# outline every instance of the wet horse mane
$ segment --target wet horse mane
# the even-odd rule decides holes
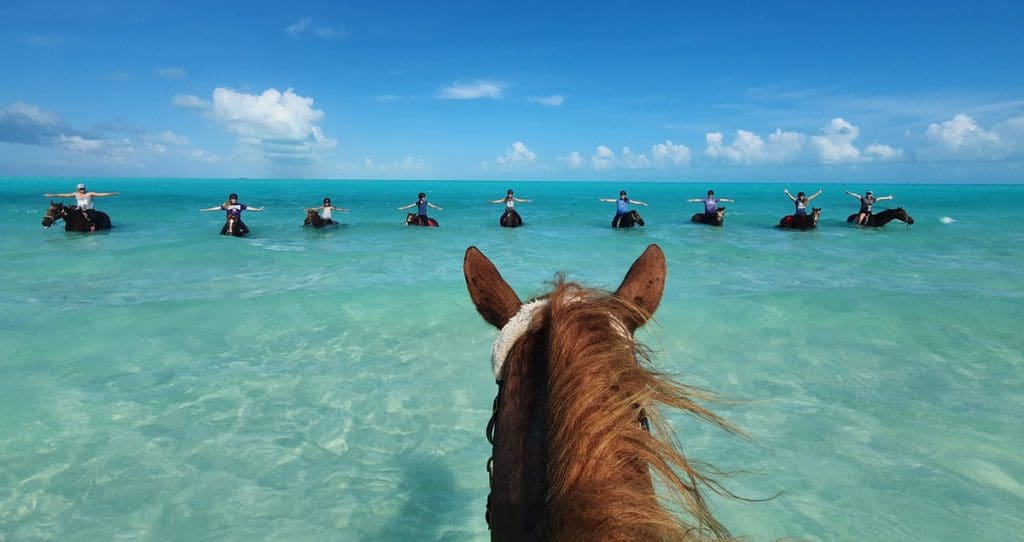
[[[740,432],[698,402],[712,399],[710,393],[677,382],[645,367],[649,362],[648,350],[633,339],[632,332],[649,319],[659,303],[664,280],[664,257],[654,245],[639,258],[616,293],[587,288],[558,278],[551,293],[539,299],[547,303],[522,305],[489,260],[473,248],[467,251],[466,276],[472,298],[483,318],[502,329],[522,307],[536,307],[528,324],[511,323],[525,326],[508,352],[499,381],[492,498],[488,498],[494,539],[613,540],[673,540],[729,537],[727,529],[713,517],[702,494],[707,489],[728,494],[716,481],[700,471],[675,445],[673,432],[659,414],[660,407],[676,408],[729,431]],[[659,478],[661,492],[672,504],[660,502],[651,474]],[[660,273],[650,270],[647,260],[660,260]],[[521,528],[525,524],[539,524],[535,531]],[[497,289],[482,286],[499,281]],[[650,420],[650,431],[641,421]],[[470,262],[478,257],[486,263]]]

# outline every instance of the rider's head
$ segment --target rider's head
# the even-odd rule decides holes
[[[327,206],[331,205],[331,199],[329,198],[324,198],[323,203],[326,207]]]

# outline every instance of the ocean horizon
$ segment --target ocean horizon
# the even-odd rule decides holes
[[[665,412],[686,455],[735,474],[722,480],[729,491],[758,503],[710,495],[712,510],[732,534],[750,540],[1015,540],[1024,532],[1024,425],[1024,342],[1018,330],[1024,318],[1024,185],[1009,184],[694,182],[85,178],[90,190],[120,193],[94,202],[114,223],[112,231],[79,235],[40,225],[51,192],[72,192],[78,177],[5,177],[0,245],[0,540],[237,540],[246,538],[300,540],[484,540],[489,536],[484,517],[490,447],[483,435],[496,389],[488,363],[496,331],[479,317],[466,292],[461,263],[467,246],[478,246],[523,299],[545,293],[557,272],[589,286],[614,289],[645,246],[658,243],[669,261],[665,295],[653,321],[636,335],[653,350],[653,367],[726,399],[712,408],[752,436],[749,442],[677,413]],[[843,190],[895,196],[875,210],[902,206],[916,221],[872,230],[845,223],[859,205]],[[824,193],[811,203],[824,210],[817,230],[791,232],[773,227],[794,208],[782,189]],[[198,211],[222,203],[229,192],[262,211],[243,214],[252,234],[244,238],[221,237],[223,213]],[[721,229],[689,223],[702,205],[685,202],[710,190],[730,200]],[[646,227],[613,231],[610,223],[619,189],[640,201]],[[421,191],[444,210],[431,212],[440,228],[406,228],[402,210]],[[324,230],[301,227],[305,212],[326,197],[350,212],[333,215],[342,225]],[[487,204],[510,188],[531,202],[516,205],[526,226],[500,229],[501,205]]]

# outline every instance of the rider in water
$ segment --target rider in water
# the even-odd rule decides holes
[[[872,191],[868,190],[863,197],[853,192],[847,191],[845,193],[859,200],[860,202],[860,210],[857,219],[857,224],[863,225],[867,223],[868,219],[872,213],[872,205],[879,201],[888,200],[892,200],[893,196],[891,195],[874,198]]]
[[[319,213],[322,218],[330,224],[336,223],[332,217],[332,211],[350,212],[346,209],[333,206],[329,197],[323,199],[323,205],[319,207],[310,208],[306,211],[314,211]]]
[[[236,193],[231,193],[227,201],[219,206],[210,208],[200,209],[202,212],[224,210],[228,217],[233,217],[237,220],[239,229],[241,233],[248,233],[249,230],[241,219],[241,213],[246,210],[255,211],[262,211],[264,207],[251,207],[238,203],[238,197]],[[222,235],[229,234],[226,229],[227,225],[226,223],[221,233]]]
[[[525,203],[526,202],[530,202],[533,200],[514,197],[514,193],[512,189],[508,189],[505,198],[493,200],[489,200],[489,203],[496,204],[505,203],[505,214],[513,213],[518,216],[514,208],[515,202]],[[521,224],[521,219],[519,221]]]
[[[819,196],[822,192],[821,188],[811,196],[807,197],[803,191],[797,193],[799,194],[795,197],[785,188],[784,192],[795,204],[794,220],[798,217],[807,217],[807,204],[812,200]]]
[[[430,207],[439,210],[443,210],[442,208],[431,203],[426,200],[426,194],[422,192],[419,192],[417,201],[407,205],[397,208],[400,210],[404,210],[416,206],[417,208],[417,219],[420,226],[429,226],[429,218],[427,212],[427,208]]]
[[[615,199],[605,198],[600,198],[599,201],[616,203],[616,213],[613,218],[612,225],[614,227],[618,227],[621,221],[623,216],[627,215],[630,211],[629,204],[648,206],[647,203],[637,200],[632,200],[627,197],[626,191],[620,191],[619,198]]]
[[[705,222],[710,222],[715,218],[719,202],[727,202],[731,203],[735,202],[734,200],[725,198],[716,198],[713,190],[708,190],[706,198],[696,198],[686,200],[689,202],[700,202],[704,203],[705,208],[704,215]]]
[[[118,192],[94,192],[88,191],[84,183],[77,183],[76,192],[70,193],[47,193],[43,195],[46,197],[54,197],[67,198],[74,197],[78,208],[90,223],[93,222],[94,208],[94,204],[93,199],[99,197],[107,197],[120,195]]]

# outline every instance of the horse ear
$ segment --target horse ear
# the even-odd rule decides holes
[[[466,251],[464,262],[464,273],[470,296],[478,311],[485,320],[500,329],[517,313],[521,305],[521,301],[510,286],[504,280],[492,262],[474,246],[470,246]]]
[[[659,304],[663,293],[667,270],[667,265],[663,252],[657,244],[651,244],[633,264],[627,273],[615,294],[618,298],[638,306],[645,313],[642,320],[629,322],[633,330],[642,325],[655,311]]]

